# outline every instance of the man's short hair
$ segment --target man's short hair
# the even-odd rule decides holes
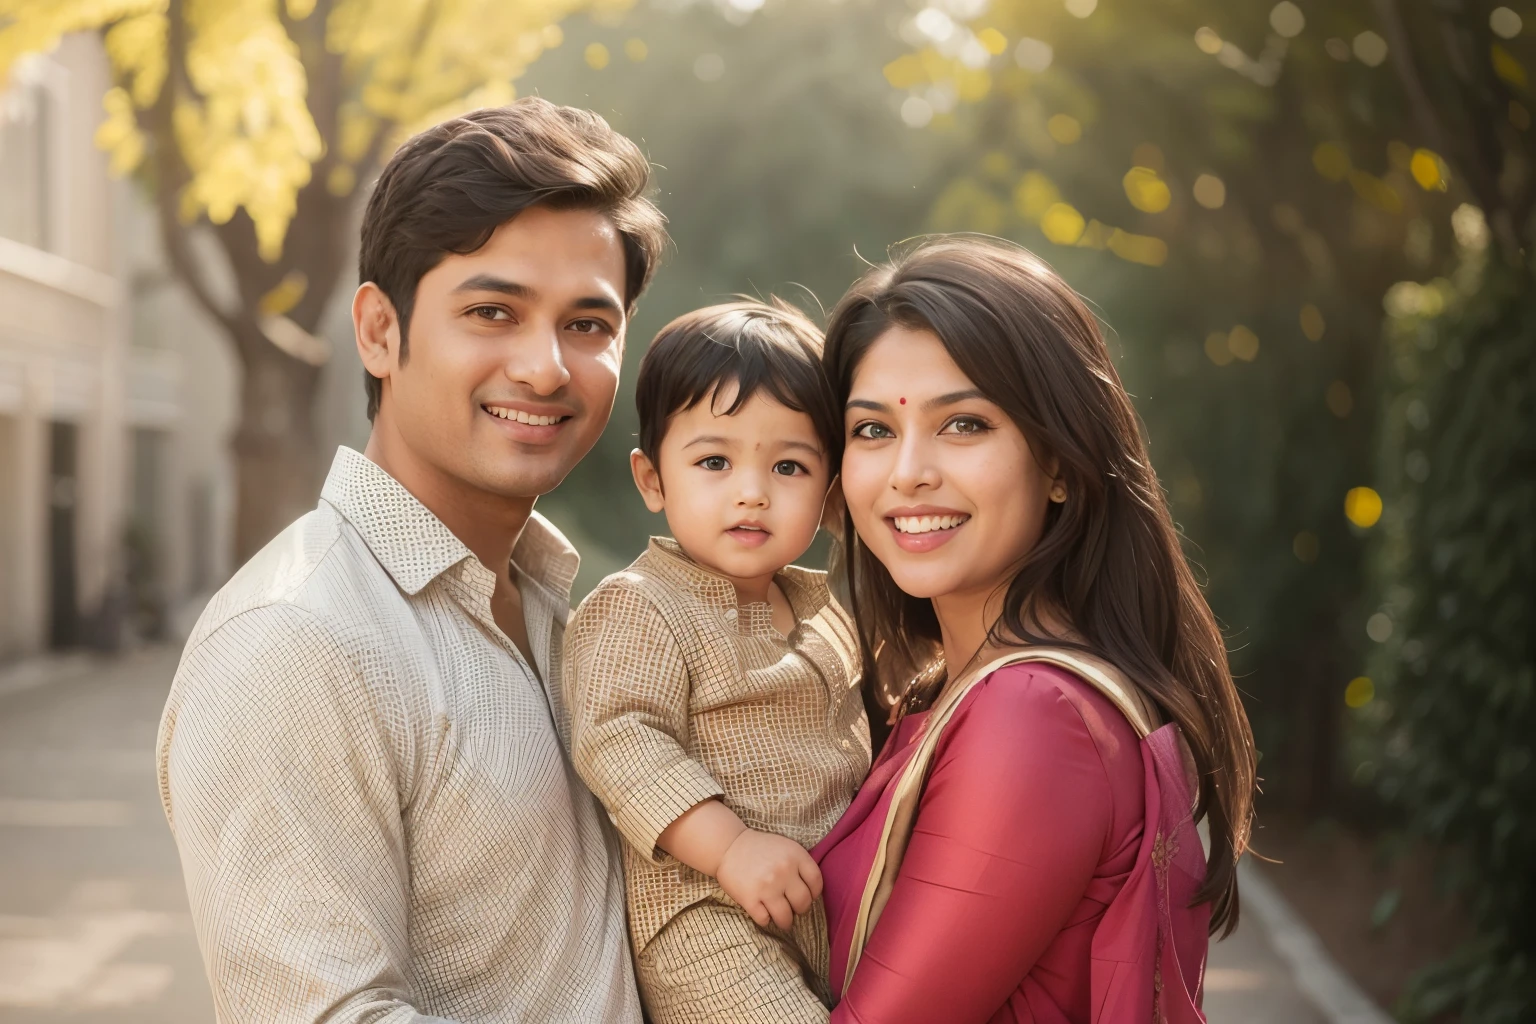
[[[484,246],[498,227],[535,204],[562,210],[595,210],[610,218],[622,237],[626,267],[625,302],[629,313],[649,281],[667,240],[664,215],[646,197],[650,166],[638,147],[595,113],[529,97],[505,106],[479,110],[444,122],[411,138],[396,151],[382,172],[367,205],[361,229],[359,281],[375,283],[392,303],[399,317],[402,364],[408,355],[408,326],[419,280],[450,253],[470,254]],[[376,416],[382,391],[382,380],[365,373],[369,420]]]
[[[636,402],[639,419],[639,448],[659,468],[659,451],[672,417],[704,401],[714,401],[722,386],[734,383],[738,388],[730,406],[719,411],[731,416],[761,390],[783,405],[809,416],[834,474],[841,455],[843,416],[821,360],[824,339],[821,331],[802,312],[774,297],[770,303],[745,300],[703,308],[676,318],[658,333],[642,359],[636,385]]]

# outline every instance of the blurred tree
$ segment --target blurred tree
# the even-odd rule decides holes
[[[117,84],[103,97],[107,116],[97,136],[119,173],[137,172],[154,194],[167,261],[188,290],[231,339],[243,369],[241,418],[234,442],[238,468],[237,559],[246,558],[312,504],[321,471],[312,406],[329,346],[314,333],[335,289],[348,272],[357,188],[407,134],[459,111],[512,99],[512,83],[544,50],[561,42],[560,20],[577,9],[628,4],[626,0],[98,0],[0,0],[0,81],[24,54],[45,51],[69,31],[101,31]]]
[[[1373,480],[1384,295],[1395,281],[1440,273],[1453,253],[1452,211],[1470,203],[1486,216],[1502,266],[1519,266],[1532,237],[1532,141],[1526,68],[1533,55],[1519,15],[1489,2],[1147,0],[1137,3],[936,0],[900,23],[911,50],[885,68],[907,121],[953,139],[955,175],[931,213],[932,226],[1008,233],[1045,251],[1131,323],[1122,358],[1180,517],[1208,573],[1213,604],[1232,630],[1271,789],[1310,811],[1337,799],[1343,689],[1366,653],[1363,537],[1380,513]]]
[[[584,555],[578,592],[639,554],[648,533],[665,530],[665,524],[645,511],[630,481],[628,458],[637,430],[631,389],[638,360],[655,331],[674,316],[740,293],[782,295],[817,317],[867,264],[917,229],[943,180],[944,156],[933,137],[902,125],[880,68],[902,53],[905,45],[885,31],[888,2],[795,0],[759,6],[749,0],[704,2],[639,4],[620,15],[578,17],[566,22],[567,43],[540,60],[518,84],[558,102],[588,106],[640,143],[655,164],[655,180],[674,242],[630,329],[621,394],[609,428],[593,452],[541,506],[576,539]]]

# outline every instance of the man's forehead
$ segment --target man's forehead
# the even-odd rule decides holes
[[[469,254],[448,254],[436,268],[451,290],[462,290],[468,283],[513,282],[528,297],[567,298],[574,294],[605,293],[622,306],[626,270],[622,237],[609,219],[597,211],[551,211],[536,207],[499,226],[481,248]]]

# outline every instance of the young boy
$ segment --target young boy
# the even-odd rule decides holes
[[[637,386],[641,446],[630,456],[636,484],[652,512],[665,512],[674,539],[656,538],[629,568],[604,580],[573,615],[567,631],[564,677],[574,763],[622,833],[630,930],[642,1000],[654,1024],[827,1021],[827,941],[819,870],[807,852],[838,820],[870,766],[870,741],[857,678],[856,641],[850,618],[832,599],[824,574],[788,565],[806,551],[818,528],[841,446],[842,414],[820,364],[821,334],[804,316],[786,306],[739,302],[694,311],[665,326],[643,358]]]

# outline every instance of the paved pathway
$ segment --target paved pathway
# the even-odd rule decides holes
[[[159,805],[152,753],[158,719],[177,653],[169,648],[143,650],[108,663],[80,657],[54,664],[47,672],[0,673],[0,1024],[212,1024],[212,1008],[192,931],[176,853]],[[1208,975],[1207,1013],[1212,1024],[1325,1024],[1300,993],[1257,923],[1250,918],[1233,938],[1214,947]]]

